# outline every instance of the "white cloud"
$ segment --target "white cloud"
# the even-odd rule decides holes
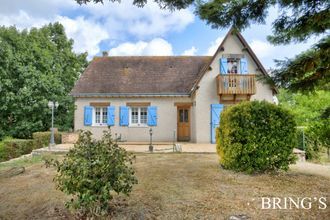
[[[182,55],[187,56],[192,56],[196,55],[197,50],[194,46],[189,49],[185,50],[182,54]]]
[[[151,2],[142,8],[132,5],[132,0],[112,3],[107,1],[103,4],[91,4],[79,6],[75,1],[59,0],[35,0],[30,2],[19,0],[14,0],[3,2],[0,0],[1,4],[0,11],[0,25],[10,26],[13,25],[20,29],[35,27],[40,27],[51,22],[59,21],[64,25],[67,35],[74,40],[74,50],[77,52],[88,52],[90,58],[100,52],[100,44],[102,41],[113,42],[124,42],[134,38],[142,41],[149,40],[159,37],[163,37],[168,33],[181,31],[194,21],[194,16],[190,9],[178,10],[172,12],[160,9],[157,3]],[[149,48],[153,45],[150,41]],[[170,53],[168,50],[163,53]]]
[[[252,40],[249,44],[250,46],[257,56],[262,62],[266,69],[270,68],[274,68],[275,66],[274,60],[282,60],[286,58],[292,58],[296,55],[306,50],[314,44],[317,40],[317,38],[312,38],[304,42],[296,44],[286,45],[278,45],[274,46],[269,43],[270,42],[259,40]]]
[[[214,41],[212,42],[210,46],[207,50],[206,55],[213,56],[218,48],[222,42],[224,38],[225,37],[221,36],[219,37]]]
[[[272,55],[274,51],[274,46],[273,46],[269,43],[264,41],[258,40],[252,40],[249,44],[252,49],[257,56],[258,58],[262,58],[267,57]]]
[[[135,42],[137,43],[126,42],[121,44],[116,47],[111,49],[108,53],[112,56],[130,56],[149,55],[162,56],[173,55],[172,45],[165,40],[161,38],[155,38],[149,42],[141,41]]]
[[[82,17],[78,17],[75,19],[71,19],[67,17],[59,16],[54,19],[60,22],[65,28],[67,35],[71,38],[75,40],[74,51],[80,53],[88,51],[89,57],[90,58],[100,52],[99,43],[104,40],[108,39],[109,35],[102,27],[102,26],[95,22],[91,20],[87,20]]]
[[[122,38],[125,33],[141,39],[163,36],[168,32],[181,31],[194,21],[194,14],[188,9],[178,10],[172,11],[160,9],[158,4],[154,2],[149,2],[142,8],[137,7],[132,4],[132,0],[122,1],[120,4],[118,3],[105,2],[104,4],[90,4],[86,6],[82,6],[82,10],[84,10],[92,16],[98,19],[100,18],[104,20],[104,26],[109,32],[112,38]]]
[[[0,25],[9,26],[15,25],[18,29],[21,29],[33,27],[40,27],[50,22],[48,19],[34,17],[29,15],[29,14],[22,10],[19,10],[17,13],[8,15],[4,15],[0,14]]]

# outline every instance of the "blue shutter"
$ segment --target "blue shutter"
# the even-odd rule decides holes
[[[113,106],[108,106],[107,109],[107,125],[110,126],[114,126],[115,124],[115,107]]]
[[[147,119],[148,126],[157,126],[157,107],[155,106],[149,106],[148,109],[148,121]]]
[[[220,74],[227,74],[228,67],[227,62],[227,58],[221,58],[220,61]]]
[[[243,74],[248,74],[248,66],[247,59],[245,58],[241,58],[240,61],[240,73]]]
[[[92,119],[93,107],[89,106],[85,106],[84,109],[84,125],[87,126],[91,126],[92,124]]]
[[[223,104],[211,104],[211,143],[216,143],[216,128],[219,126],[220,122],[220,116],[221,112],[223,109]]]
[[[120,126],[128,126],[129,124],[129,107],[125,106],[120,106]]]

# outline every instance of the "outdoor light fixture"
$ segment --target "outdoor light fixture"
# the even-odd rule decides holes
[[[50,101],[48,103],[48,107],[52,109],[52,117],[51,130],[51,134],[49,147],[50,149],[50,147],[55,145],[54,136],[54,109],[58,107],[59,106],[58,102]]]
[[[152,140],[152,136],[153,132],[151,127],[149,130],[150,137],[150,141],[149,150],[151,152],[153,152]]]

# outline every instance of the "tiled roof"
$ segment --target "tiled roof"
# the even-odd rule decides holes
[[[189,94],[194,84],[199,77],[201,71],[210,61],[212,57],[208,56],[121,56],[113,57],[98,57],[94,58],[75,85],[71,93],[74,97],[86,94],[159,94]]]

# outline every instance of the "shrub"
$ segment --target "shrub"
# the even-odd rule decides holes
[[[57,166],[57,174],[55,180],[58,189],[68,194],[74,196],[72,200],[66,203],[67,206],[78,210],[80,214],[87,216],[107,214],[109,210],[109,202],[113,197],[113,193],[129,195],[132,189],[133,185],[137,183],[132,166],[133,155],[117,145],[112,139],[110,131],[106,131],[101,140],[92,140],[90,131],[84,131],[80,133],[78,142],[74,146],[67,154],[62,162],[56,161],[46,161],[47,166],[51,164]]]
[[[14,139],[7,137],[0,143],[0,161],[4,161],[9,160],[13,158],[16,158],[22,155],[31,153],[34,148],[35,148],[34,141],[31,139]]]
[[[317,139],[306,137],[306,146],[305,150],[306,158],[307,160],[311,160],[315,162],[320,160],[322,147]]]
[[[326,119],[321,117],[315,119],[308,127],[307,132],[306,130],[308,141],[308,142],[306,150],[306,155],[307,159],[312,160],[318,160],[320,159],[320,155],[323,149],[327,149],[328,158],[330,153],[329,151],[330,149],[330,118],[328,115]]]
[[[217,151],[220,157],[220,164],[225,168],[232,169],[238,171],[244,171],[249,173],[276,170],[280,169],[287,170],[290,163],[294,162],[296,157],[293,154],[293,149],[296,145],[296,125],[293,116],[287,111],[275,105],[266,102],[253,101],[251,102],[244,102],[226,109],[221,114],[220,126],[217,132]]]
[[[49,145],[50,142],[51,132],[36,132],[32,134],[33,138],[34,139],[36,148],[42,148]],[[60,144],[61,142],[61,133],[57,132],[55,132],[54,135],[54,140],[56,144]]]

